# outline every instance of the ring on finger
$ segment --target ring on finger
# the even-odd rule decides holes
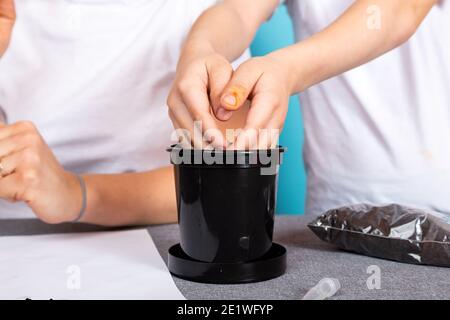
[[[6,169],[2,160],[0,160],[0,176],[3,177],[4,177],[10,174]]]

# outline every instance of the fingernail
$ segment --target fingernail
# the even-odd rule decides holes
[[[227,110],[223,108],[219,108],[217,111],[217,117],[221,120],[228,120],[228,119],[232,114],[232,112]]]
[[[228,105],[233,107],[236,106],[237,102],[237,100],[235,96],[230,94],[226,94],[223,98],[223,102]]]

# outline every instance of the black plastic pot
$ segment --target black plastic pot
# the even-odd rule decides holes
[[[274,212],[276,204],[277,180],[278,167],[282,159],[283,148],[268,150],[234,151],[216,151],[183,149],[177,146],[173,146],[168,150],[171,154],[171,161],[174,165],[180,234],[181,240],[181,248],[187,256],[198,261],[220,263],[236,263],[252,261],[263,256],[271,249],[274,223]]]

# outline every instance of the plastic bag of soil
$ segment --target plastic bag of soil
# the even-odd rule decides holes
[[[439,213],[410,208],[395,204],[379,207],[363,204],[358,204],[329,210],[312,222],[308,226],[320,239],[338,246],[339,248],[365,255],[388,259],[406,263],[420,264],[450,267],[450,216]]]

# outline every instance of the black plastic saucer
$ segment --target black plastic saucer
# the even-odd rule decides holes
[[[231,263],[212,263],[195,260],[186,255],[179,244],[174,245],[169,249],[168,260],[168,267],[170,272],[175,276],[179,278],[195,282],[221,284],[232,284],[249,283],[263,281],[275,278],[284,274],[286,269],[286,248],[274,242],[270,250],[263,256],[259,259],[247,262]]]

